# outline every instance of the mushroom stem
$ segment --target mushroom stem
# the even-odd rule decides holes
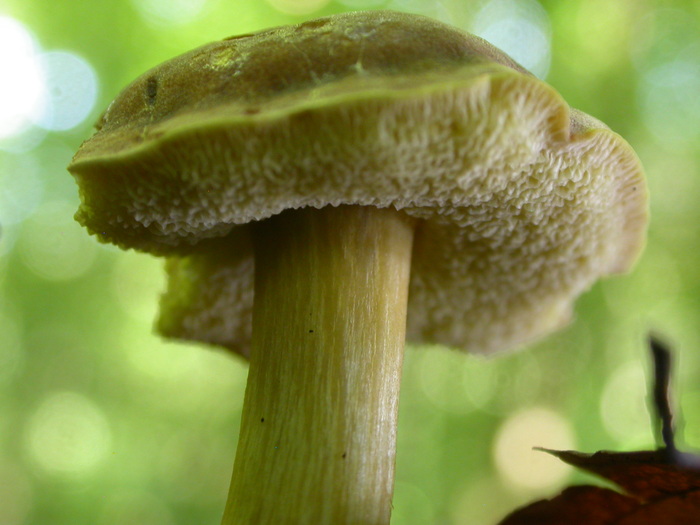
[[[405,336],[407,300],[414,222],[397,210],[356,206],[288,211],[252,226],[256,263],[252,351],[237,454],[223,524],[389,524],[393,486],[398,401]]]

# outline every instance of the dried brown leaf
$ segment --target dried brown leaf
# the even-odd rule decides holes
[[[627,494],[646,502],[672,495],[700,490],[700,470],[697,466],[700,462],[700,458],[687,454],[668,454],[664,448],[654,451],[627,452],[623,453],[602,451],[591,454],[587,454],[571,451],[559,451],[540,449],[557,457],[567,463],[597,475],[615,483]]]
[[[516,511],[501,521],[499,525],[568,525],[572,524],[589,525],[606,525],[618,523],[620,519],[628,515],[639,506],[639,502],[632,498],[609,489],[591,486],[576,486],[565,489],[561,494],[550,500],[544,500],[533,503]]]

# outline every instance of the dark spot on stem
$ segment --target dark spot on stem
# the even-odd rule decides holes
[[[345,451],[342,455],[342,458],[345,459],[347,455],[347,454]]]
[[[311,329],[310,328],[309,333],[314,333],[314,331],[315,330]]]
[[[264,417],[260,419],[261,423],[264,423],[265,422],[265,418]]]

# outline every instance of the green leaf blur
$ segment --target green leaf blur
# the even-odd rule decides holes
[[[219,523],[223,510],[235,451],[247,365],[217,350],[163,341],[151,333],[158,297],[164,286],[161,260],[100,245],[71,219],[78,204],[77,188],[64,168],[102,110],[126,83],[152,66],[203,43],[229,36],[348,10],[386,8],[428,14],[490,39],[555,87],[570,104],[602,120],[631,143],[648,171],[652,219],[647,249],[632,274],[600,282],[578,301],[573,324],[523,352],[487,361],[441,348],[409,347],[406,354],[401,402],[393,524],[493,524],[519,504],[554,494],[577,476],[553,459],[531,451],[531,447],[627,450],[654,446],[646,399],[645,333],[653,329],[674,343],[679,361],[676,400],[686,424],[678,438],[685,447],[700,447],[700,249],[700,4],[686,0],[570,0],[186,0],[96,0],[92,2],[41,0],[6,0],[0,7],[0,434],[0,523],[7,525],[179,525]]]

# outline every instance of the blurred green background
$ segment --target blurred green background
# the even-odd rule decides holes
[[[632,275],[601,282],[577,302],[577,318],[568,328],[520,353],[486,361],[440,348],[408,347],[401,402],[393,524],[493,524],[515,506],[556,493],[568,482],[590,481],[530,447],[627,450],[655,444],[646,398],[646,333],[652,328],[673,343],[678,356],[675,398],[683,413],[682,445],[700,449],[700,330],[696,327],[700,301],[700,176],[700,2],[675,0],[520,0],[117,0],[103,1],[5,0],[0,5],[0,453],[0,525],[132,525],[216,524],[222,513],[236,445],[246,373],[245,363],[219,351],[159,340],[150,329],[164,282],[161,260],[100,245],[71,220],[78,203],[77,190],[65,167],[97,117],[121,88],[146,69],[198,45],[227,36],[347,10],[385,8],[427,14],[486,37],[557,88],[571,104],[603,120],[632,143],[647,168],[653,218],[647,249]]]

